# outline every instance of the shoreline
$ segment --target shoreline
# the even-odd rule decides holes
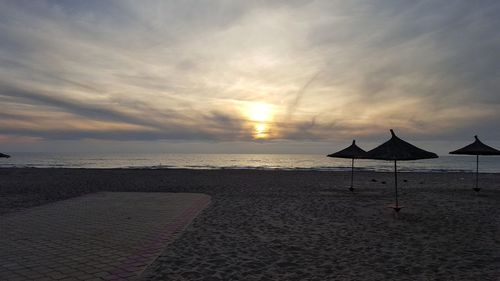
[[[119,155],[101,154],[96,155],[88,154],[68,156],[50,154],[45,156],[24,156],[14,157],[4,161],[0,161],[0,168],[61,168],[76,169],[80,168],[93,169],[174,169],[211,170],[288,170],[294,171],[298,170],[317,171],[351,171],[351,160],[327,157],[323,155],[295,154],[265,154],[261,155],[225,154],[162,154],[158,155],[128,154]],[[437,159],[431,159],[419,161],[398,161],[398,171],[403,172],[474,172],[476,165],[474,157],[458,156],[444,156]],[[355,169],[359,171],[388,172],[393,171],[393,162],[365,159],[360,159],[355,162]],[[500,173],[500,163],[493,157],[481,157],[480,170],[486,173]]]
[[[181,167],[158,167],[154,166],[140,167],[102,167],[104,168],[94,167],[89,168],[85,167],[36,167],[20,166],[4,167],[0,166],[0,170],[5,169],[5,170],[12,169],[45,169],[49,170],[53,169],[55,170],[59,169],[76,170],[94,170],[98,171],[103,170],[136,170],[140,171],[151,170],[178,170],[201,171],[253,171],[251,170],[260,171],[293,171],[320,172],[351,172],[351,167],[339,167],[317,168],[278,168],[256,167],[212,167],[214,168],[206,167],[195,168]],[[398,166],[398,173],[475,173],[474,169],[467,170],[459,169],[413,169],[399,168]],[[375,169],[359,167],[354,168],[355,173],[389,173],[393,172],[393,169]],[[480,174],[500,174],[500,171],[496,172],[483,172],[479,171]]]

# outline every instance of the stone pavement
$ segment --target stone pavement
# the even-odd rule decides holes
[[[189,224],[196,215],[210,203],[210,196],[202,194],[167,193],[100,192],[24,210],[0,216],[0,280],[132,280],[137,278],[159,255],[165,247],[169,243]]]

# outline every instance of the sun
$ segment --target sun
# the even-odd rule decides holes
[[[249,119],[252,121],[257,122],[267,122],[271,121],[272,117],[272,106],[268,104],[264,103],[255,103],[250,106],[248,110]]]
[[[253,128],[252,134],[253,138],[259,140],[268,139],[270,135],[270,128],[273,117],[273,109],[272,105],[265,103],[254,103],[249,105],[247,109],[247,113],[249,122]]]

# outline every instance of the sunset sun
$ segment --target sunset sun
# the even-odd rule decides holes
[[[248,110],[249,119],[252,121],[257,122],[267,122],[271,121],[272,117],[272,106],[268,104],[264,103],[255,103],[250,106]]]
[[[270,124],[272,120],[273,116],[273,110],[272,105],[265,103],[254,103],[248,107],[247,112],[248,118],[252,126],[252,135],[254,139],[265,139],[269,138],[270,130]]]

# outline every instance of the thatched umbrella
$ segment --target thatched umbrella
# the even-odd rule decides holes
[[[352,144],[348,147],[332,154],[326,155],[329,157],[342,158],[346,158],[351,159],[351,184],[349,189],[351,192],[355,189],[353,187],[354,165],[354,159],[366,158],[366,152],[355,144],[355,140],[353,140]]]
[[[367,152],[367,159],[383,160],[394,161],[395,189],[395,206],[392,208],[398,213],[401,208],[398,200],[397,177],[397,160],[418,160],[423,159],[438,158],[438,156],[434,153],[423,150],[397,137],[392,129],[390,131],[392,135],[391,139],[375,148]]]
[[[10,158],[10,156],[2,153],[0,153],[0,158]]]
[[[487,145],[486,145],[480,141],[477,136],[474,136],[475,140],[473,143],[466,146],[457,150],[450,152],[450,154],[472,155],[476,155],[476,170],[475,187],[472,189],[476,191],[477,192],[481,190],[478,186],[478,169],[479,155],[500,155],[500,151]]]

